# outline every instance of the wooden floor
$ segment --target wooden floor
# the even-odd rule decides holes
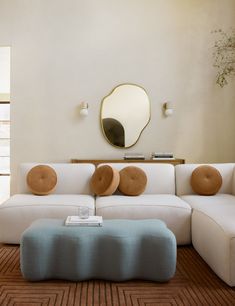
[[[231,288],[221,281],[209,268],[195,251],[192,247],[182,247],[178,248],[177,270],[175,276],[170,282],[162,284],[152,282],[140,281],[133,281],[120,283],[99,281],[80,282],[50,281],[32,283],[25,281],[22,277],[20,272],[19,251],[19,246],[4,245],[0,245],[0,306],[55,306],[75,305],[80,306],[94,306],[98,305],[107,306],[114,306],[118,305],[123,306],[129,305],[152,306],[182,305],[189,306],[193,305],[198,306],[235,305],[235,289]]]

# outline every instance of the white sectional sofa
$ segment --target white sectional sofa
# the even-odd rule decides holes
[[[96,214],[101,215],[106,219],[149,219],[158,218],[164,221],[170,230],[175,234],[178,245],[191,244],[191,209],[190,205],[175,195],[175,170],[173,165],[169,164],[159,164],[135,163],[135,166],[143,169],[147,176],[147,185],[143,194],[137,197],[121,195],[117,193],[111,196],[105,197],[96,197]],[[110,165],[119,171],[130,164],[124,163],[109,164]]]
[[[18,244],[22,233],[33,221],[39,218],[65,218],[69,215],[78,214],[78,208],[81,206],[88,206],[90,215],[94,215],[95,211],[95,199],[89,187],[89,182],[92,175],[95,170],[95,166],[91,164],[48,164],[57,172],[57,183],[56,188],[52,194],[45,196],[37,196],[29,192],[26,182],[26,176],[29,170],[37,164],[33,163],[24,163],[26,164],[21,164],[18,175],[18,194],[14,195],[0,206],[0,242]]]
[[[194,193],[190,185],[190,179],[192,172],[198,165],[194,164],[176,165],[176,193],[180,198],[188,203],[192,208],[192,243],[194,247],[201,256],[221,279],[231,286],[235,286],[235,194],[235,172],[234,170],[235,164],[231,164],[216,164],[210,165],[218,169],[222,177],[223,182],[218,194],[211,196],[201,196]]]
[[[90,215],[96,214],[102,215],[104,219],[148,219],[158,218],[163,220],[175,235],[179,245],[191,243],[191,207],[184,201],[175,195],[175,173],[174,166],[167,164],[135,164],[135,166],[140,167],[144,170],[148,178],[148,182],[146,190],[141,196],[135,197],[130,197],[119,194],[118,193],[112,196],[94,198],[89,187],[89,181],[95,169],[94,165],[90,164],[47,164],[56,170],[58,180],[56,188],[53,194],[45,196],[37,196],[30,193],[26,183],[26,176],[29,170],[37,164],[28,163],[20,165],[19,177],[18,179],[19,193],[13,196],[0,206],[0,242],[7,243],[19,243],[22,232],[36,219],[45,217],[64,218],[69,215],[78,214],[78,206],[88,206],[90,210]],[[114,164],[113,167],[119,170],[129,165],[126,162],[121,164]]]
[[[222,176],[223,183],[219,193],[213,196],[199,196],[194,193],[190,184],[190,179],[192,172],[199,164],[188,164],[173,166],[169,164],[161,164],[135,163],[136,167],[142,168],[146,173],[148,181],[146,189],[142,195],[134,197],[125,196],[117,192],[111,196],[99,197],[95,198],[90,189],[89,182],[95,168],[93,164],[47,164],[56,170],[58,180],[56,188],[53,194],[46,196],[35,196],[29,192],[26,183],[26,174],[35,164],[22,164],[20,168],[19,181],[19,194],[14,195],[0,206],[0,242],[7,243],[19,243],[21,234],[36,218],[64,218],[68,215],[77,214],[79,206],[88,206],[91,214],[101,215],[106,219],[148,219],[157,218],[163,220],[176,236],[178,245],[190,244],[192,239],[193,246],[218,276],[231,286],[235,286],[235,179],[234,170],[235,164],[212,164],[211,166],[217,168]],[[119,170],[131,164],[125,163],[115,163],[110,165]]]

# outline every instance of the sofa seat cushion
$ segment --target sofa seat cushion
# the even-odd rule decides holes
[[[178,244],[187,244],[191,242],[190,222],[191,218],[191,207],[184,201],[175,195],[163,194],[143,194],[135,197],[131,196],[115,195],[107,197],[97,197],[96,202],[96,215],[101,215],[105,219],[150,219],[157,218],[163,220],[171,231],[175,234]]]
[[[194,210],[198,210],[214,220],[228,235],[235,235],[235,196],[227,194],[218,194],[213,196],[201,196],[197,195],[185,196],[180,197],[189,204]]]
[[[227,194],[218,194],[214,196],[197,196],[193,195],[189,196],[182,196],[182,199],[188,202],[193,207],[192,220],[192,238],[193,246],[201,256],[220,278],[226,282],[229,286],[235,286],[235,206],[235,196]]]
[[[26,206],[34,206],[32,207],[39,206],[53,206],[51,207],[60,206],[65,206],[66,209],[69,206],[74,206],[76,207],[81,206],[85,206],[89,207],[90,210],[94,210],[94,197],[90,195],[66,194],[51,194],[43,197],[29,194],[16,194],[11,197],[1,205],[0,204],[0,209],[13,207]]]
[[[41,218],[61,218],[65,219],[68,215],[78,215],[78,207],[83,206],[89,207],[89,214],[94,215],[95,200],[93,196],[89,195],[65,194],[54,194],[43,196],[39,196],[28,194],[16,194],[0,206],[0,241],[4,243],[19,243],[22,232],[35,220]]]

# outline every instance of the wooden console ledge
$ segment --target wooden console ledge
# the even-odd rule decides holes
[[[169,163],[173,165],[184,164],[185,162],[185,160],[180,158],[174,158],[176,159],[171,159],[153,160],[149,159],[141,160],[133,160],[115,159],[97,160],[89,159],[71,159],[71,163],[91,163],[95,165],[96,167],[98,164],[107,163]]]

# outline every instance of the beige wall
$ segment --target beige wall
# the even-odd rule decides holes
[[[11,94],[12,107],[11,111],[12,127],[11,131],[12,177],[13,193],[16,189],[16,170],[20,162],[31,161],[68,161],[71,157],[84,158],[121,158],[126,150],[113,148],[103,138],[99,124],[99,110],[101,99],[115,86],[124,82],[136,83],[144,87],[149,94],[152,110],[151,120],[137,144],[127,151],[142,152],[147,156],[153,151],[173,151],[176,156],[185,158],[187,162],[224,162],[235,161],[235,125],[234,121],[235,109],[234,79],[229,85],[222,89],[215,85],[215,71],[212,65],[212,49],[214,38],[210,31],[221,27],[226,30],[235,23],[235,0],[229,0],[70,0],[0,0],[0,45],[12,45]],[[169,118],[164,118],[161,111],[162,103],[168,100],[174,102],[174,115]],[[79,118],[78,106],[81,101],[89,102],[89,117]]]

